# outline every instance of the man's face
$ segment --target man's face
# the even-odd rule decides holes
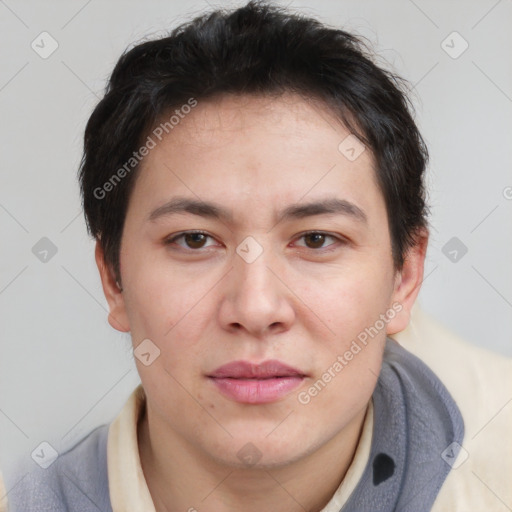
[[[320,104],[313,104],[291,94],[278,98],[228,96],[199,104],[146,156],[131,197],[122,238],[120,265],[123,289],[112,312],[118,326],[131,331],[134,349],[145,339],[146,364],[160,349],[160,354],[149,366],[135,359],[148,400],[148,414],[157,432],[166,432],[199,453],[229,464],[239,464],[247,454],[262,464],[282,464],[298,459],[341,436],[364,412],[373,391],[380,368],[386,333],[397,320],[381,321],[395,316],[400,286],[393,267],[388,220],[383,197],[377,185],[369,148],[354,159],[361,148],[349,139],[338,148],[350,133]]]

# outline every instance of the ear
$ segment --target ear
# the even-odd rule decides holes
[[[394,290],[392,295],[391,304],[395,304],[394,310],[399,311],[397,315],[388,322],[386,331],[389,336],[405,329],[410,321],[411,311],[421,287],[423,281],[424,269],[424,264],[428,242],[428,229],[421,229],[416,236],[416,244],[409,249],[404,259],[402,270],[396,273]],[[401,305],[401,310],[396,306]]]
[[[122,288],[117,283],[114,274],[108,266],[105,261],[103,249],[99,241],[96,241],[95,257],[101,279],[103,290],[109,306],[109,311],[108,320],[111,326],[115,329],[122,332],[130,332],[128,317],[126,313],[125,303]]]

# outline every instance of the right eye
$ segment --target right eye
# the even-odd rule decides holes
[[[190,231],[188,232],[183,232],[166,239],[165,244],[169,245],[174,243],[185,249],[189,249],[196,250],[215,245],[214,243],[207,244],[208,239],[214,240],[211,236],[204,232],[198,231]]]

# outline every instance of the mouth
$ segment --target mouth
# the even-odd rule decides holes
[[[223,395],[230,399],[240,403],[255,404],[271,403],[279,400],[301,385],[307,375],[297,369],[275,360],[268,360],[256,365],[246,361],[235,361],[222,366],[207,376],[210,380]]]

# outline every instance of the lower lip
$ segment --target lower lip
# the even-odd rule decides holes
[[[251,404],[261,404],[274,402],[285,396],[298,387],[303,382],[304,378],[299,376],[286,377],[263,379],[251,379],[217,378],[210,378],[220,391],[225,396],[237,402]]]

